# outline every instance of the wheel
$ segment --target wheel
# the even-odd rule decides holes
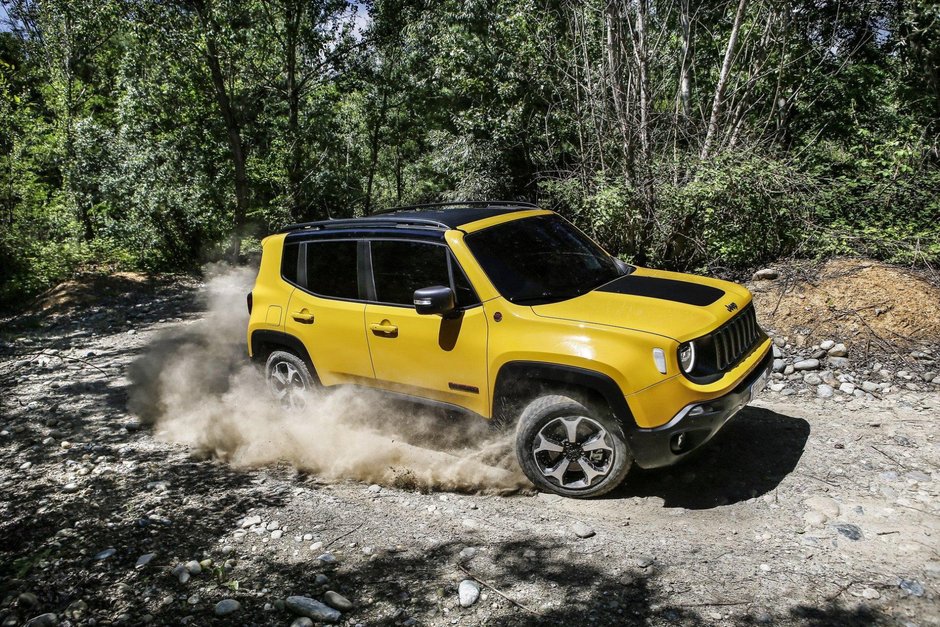
[[[292,353],[278,350],[271,353],[268,358],[265,367],[265,375],[269,388],[274,396],[285,409],[300,410],[306,408],[308,395],[315,389],[313,377],[304,361]]]
[[[620,428],[611,416],[566,396],[550,395],[536,398],[522,412],[516,431],[516,456],[526,476],[540,489],[567,497],[582,498],[597,496],[608,492],[621,483],[632,465],[633,459]]]

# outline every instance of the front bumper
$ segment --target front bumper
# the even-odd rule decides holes
[[[766,355],[751,372],[730,392],[717,398],[687,405],[666,424],[652,429],[637,428],[628,432],[627,437],[636,462],[641,468],[652,468],[670,465],[697,449],[707,442],[723,427],[725,423],[746,405],[765,385],[771,372],[773,359],[772,351],[768,350]]]

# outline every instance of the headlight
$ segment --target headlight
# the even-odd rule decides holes
[[[693,369],[695,365],[695,349],[694,342],[687,342],[679,346],[678,353],[678,357],[680,366],[685,373],[690,373]]]

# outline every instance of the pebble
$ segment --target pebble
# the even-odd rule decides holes
[[[139,569],[146,567],[155,556],[155,553],[147,553],[139,557],[136,562],[135,567]]]
[[[67,493],[74,493],[79,490],[79,486],[75,483],[70,482],[65,484],[62,488],[62,492]]]
[[[315,585],[324,585],[329,582],[329,578],[325,574],[319,573],[321,574],[317,574],[314,581]]]
[[[276,540],[281,538],[283,534],[283,531],[279,529],[275,529],[271,534],[271,539]]]
[[[850,395],[854,393],[856,386],[849,382],[843,382],[839,387],[839,391]]]
[[[913,596],[918,597],[922,597],[924,594],[924,589],[922,584],[914,580],[900,579],[898,584],[900,589]]]
[[[291,623],[290,627],[313,627],[314,623],[310,618],[306,617],[299,617]]]
[[[334,608],[341,611],[351,611],[354,607],[353,603],[343,596],[334,591],[330,590],[324,594],[324,602]]]
[[[864,381],[861,386],[864,391],[870,393],[874,393],[880,389],[879,385],[870,381]]]
[[[200,574],[202,571],[202,566],[197,560],[191,560],[186,562],[184,566],[187,571],[191,574],[196,575]]]
[[[23,471],[27,470],[32,466],[32,462],[26,461],[28,462],[25,462],[19,466],[19,470]]]
[[[595,531],[590,526],[580,521],[578,521],[572,525],[572,530],[577,537],[584,539],[589,538],[595,536]]]
[[[378,494],[382,491],[382,487],[377,484],[373,484],[369,486],[368,491],[372,493]]]
[[[815,496],[809,498],[804,501],[804,505],[811,510],[823,513],[830,518],[835,518],[839,516],[841,512],[841,507],[838,502],[831,498],[823,496]]]
[[[328,564],[333,564],[337,561],[334,555],[330,553],[323,553],[317,558],[321,563]]]
[[[654,563],[654,558],[650,556],[646,555],[637,555],[634,560],[635,565],[640,568],[647,568]]]
[[[466,547],[459,552],[458,557],[458,562],[465,562],[470,560],[475,557],[478,551],[475,547]]]
[[[812,372],[807,372],[804,377],[804,382],[809,385],[818,385],[822,383],[821,377],[817,374]]]
[[[821,384],[817,386],[817,396],[820,398],[827,399],[833,397],[834,391],[832,387],[826,384]]]
[[[17,596],[17,605],[22,608],[28,608],[35,607],[38,603],[38,599],[36,595],[30,592],[24,592]]]
[[[261,523],[261,516],[251,516],[245,518],[242,522],[241,527],[244,529]]]
[[[795,362],[793,365],[796,370],[814,370],[819,368],[820,364],[819,359],[805,359]]]
[[[265,527],[267,531],[273,531],[279,529],[280,525],[278,521],[271,521]]]
[[[220,601],[215,605],[214,610],[215,615],[220,616],[225,616],[234,613],[241,609],[241,605],[236,599],[227,598]]]
[[[805,524],[809,527],[822,527],[828,519],[827,515],[818,511],[809,511],[804,514],[803,519]]]
[[[53,627],[59,625],[59,617],[54,613],[44,613],[33,618],[26,622],[24,627]]]
[[[843,370],[847,369],[850,363],[848,359],[843,357],[829,357],[828,362],[829,366],[836,369]]]
[[[337,610],[311,598],[303,596],[289,596],[285,601],[285,607],[292,612],[299,615],[307,617],[315,621],[332,622],[338,622],[341,617],[341,613]]]
[[[827,351],[830,357],[846,357],[848,353],[847,349],[845,345],[841,343],[837,343]]]
[[[833,526],[838,532],[850,540],[855,541],[862,539],[862,531],[858,525],[847,523],[838,523]]]
[[[94,556],[94,559],[99,561],[107,559],[114,555],[116,553],[116,549],[112,548],[108,548],[100,552]]]
[[[480,589],[478,585],[475,581],[468,579],[460,581],[458,588],[458,595],[460,606],[465,608],[470,607],[476,603],[480,595]]]
[[[753,281],[768,280],[773,280],[779,277],[779,271],[769,268],[764,268],[766,269],[761,269],[755,272],[752,277]]]
[[[782,372],[786,366],[785,360],[777,358],[779,359],[774,359],[773,364],[773,372]]]
[[[829,339],[822,341],[819,346],[823,350],[828,351],[835,346],[835,342],[832,340],[827,340]]]
[[[879,592],[873,588],[869,587],[863,589],[861,593],[862,597],[869,600],[876,600],[881,596]]]

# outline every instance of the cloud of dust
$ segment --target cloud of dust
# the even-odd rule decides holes
[[[343,388],[311,395],[303,412],[286,412],[268,391],[261,369],[248,362],[245,336],[248,318],[245,297],[254,282],[254,268],[208,267],[204,297],[209,312],[200,320],[161,332],[129,368],[131,384],[128,406],[145,424],[152,424],[158,437],[186,444],[198,452],[216,456],[236,466],[249,467],[285,461],[330,480],[351,479],[397,487],[495,493],[509,493],[529,485],[515,461],[510,435],[495,433],[484,420],[465,418],[449,419],[411,405],[394,402],[373,391]]]

